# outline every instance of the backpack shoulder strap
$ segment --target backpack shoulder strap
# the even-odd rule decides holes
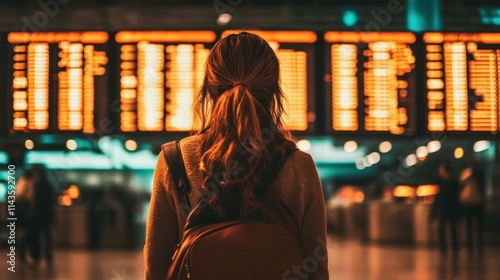
[[[162,145],[162,149],[166,157],[167,163],[169,167],[170,172],[178,190],[185,195],[187,205],[191,208],[191,205],[188,194],[191,190],[190,184],[188,180],[183,160],[179,141],[172,141]]]
[[[268,188],[273,181],[278,175],[280,171],[283,167],[285,164],[287,160],[294,152],[298,150],[294,143],[290,141],[287,143],[287,147],[288,146],[284,152],[279,154],[275,155],[268,170],[263,174],[263,178],[261,179],[261,183],[264,188],[264,190]]]
[[[275,159],[269,172],[266,173],[267,176],[264,178],[262,182],[266,188],[264,193],[257,196],[271,212],[275,215],[286,225],[290,228],[294,234],[303,252],[304,251],[302,238],[300,228],[297,223],[293,217],[293,213],[279,197],[275,195],[270,194],[269,187],[272,182],[277,176],[285,164],[287,160],[294,152],[298,150],[293,142],[291,143],[294,144],[287,148],[283,154],[277,159]]]

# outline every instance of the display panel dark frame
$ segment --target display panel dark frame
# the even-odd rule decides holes
[[[94,82],[94,114],[93,118],[94,132],[85,134],[83,130],[60,130],[58,127],[58,101],[59,103],[58,88],[59,83],[58,74],[62,70],[58,65],[59,60],[58,53],[60,50],[55,42],[48,42],[49,40],[31,40],[25,43],[10,43],[7,38],[3,45],[6,49],[6,56],[7,62],[6,67],[7,75],[6,79],[7,87],[7,96],[8,112],[7,125],[10,135],[19,134],[57,134],[78,135],[91,134],[104,135],[110,132],[109,129],[102,132],[103,123],[110,120],[109,110],[107,110],[107,105],[109,101],[109,90],[110,56],[108,45],[110,40],[108,32],[100,31],[74,30],[76,31],[54,31],[32,32],[11,32],[6,34],[8,39],[9,34],[20,34],[24,33],[33,34],[44,34],[48,36],[51,34],[63,34],[91,32],[101,32],[106,34],[107,40],[103,43],[83,43],[84,45],[90,45],[97,46],[96,51],[102,51],[106,53],[107,57],[107,62],[104,66],[106,72],[101,76],[93,76]],[[49,44],[49,79],[48,83],[49,113],[49,121],[48,128],[43,130],[13,130],[13,81],[12,79],[14,70],[13,65],[14,46],[19,45],[32,43],[33,42],[46,42]],[[85,59],[82,59],[82,63],[85,63]],[[83,95],[82,97],[82,107],[83,105]]]
[[[498,139],[498,135],[500,131],[500,79],[497,80],[497,124],[498,130],[490,132],[486,131],[472,131],[470,126],[471,114],[470,115],[472,109],[468,103],[467,116],[467,129],[462,131],[455,131],[449,130],[446,126],[447,117],[446,112],[446,71],[444,63],[444,57],[440,60],[443,65],[443,78],[444,86],[442,90],[444,95],[443,100],[443,107],[445,125],[445,129],[441,130],[429,130],[428,125],[430,120],[428,115],[430,110],[428,106],[429,103],[427,83],[429,79],[427,76],[427,63],[432,61],[427,58],[427,44],[423,37],[427,34],[442,34],[445,36],[461,36],[461,39],[466,39],[479,34],[483,34],[497,36],[500,38],[500,32],[436,32],[435,31],[422,33],[421,63],[424,67],[421,68],[422,89],[425,99],[423,105],[424,122],[421,124],[424,130],[425,136],[444,135],[445,137],[475,139]],[[500,39],[496,39],[499,41],[494,44],[478,43],[478,45],[487,46],[493,46],[493,49],[497,50],[497,56],[496,60],[497,66],[497,78],[500,77],[500,51]],[[466,60],[467,68],[466,79],[467,77],[467,99],[470,101],[475,99],[471,93],[472,91],[469,85],[470,79],[470,69],[469,64],[471,60],[467,58]],[[453,42],[472,42],[472,40],[453,40]],[[433,43],[431,44],[444,46],[444,42],[442,43]],[[444,50],[440,53],[444,55]],[[468,52],[465,56],[469,56]]]
[[[121,32],[142,33],[167,32],[213,32],[213,39],[208,42],[205,40],[201,40],[198,42],[194,40],[186,40],[182,39],[176,40],[148,40],[148,43],[157,44],[161,44],[165,46],[183,44],[202,44],[206,49],[211,49],[217,40],[217,34],[211,30],[177,30],[173,29],[171,30],[123,30],[113,33],[112,38],[113,49],[115,50],[115,64],[113,67],[115,77],[115,81],[113,84],[113,98],[115,106],[114,115],[115,133],[129,135],[148,136],[163,135],[167,134],[176,138],[187,136],[191,132],[190,130],[182,131],[168,131],[164,126],[162,131],[142,131],[138,130],[129,132],[121,130],[121,109],[120,92],[121,88],[120,77],[120,64],[122,61],[120,56],[121,52],[120,49],[123,44],[137,44],[134,40],[130,40],[130,43],[125,43],[116,39],[118,33]],[[165,124],[167,115],[165,112],[167,89],[165,84],[163,88],[165,96],[163,111],[165,114],[163,117],[163,124]],[[162,71],[163,75],[167,74],[164,68]]]
[[[313,32],[318,37],[314,43],[299,43],[285,42],[280,44],[281,47],[307,52],[307,79],[308,101],[307,110],[310,115],[306,131],[291,131],[297,135],[334,135],[338,137],[350,137],[362,135],[363,137],[384,138],[427,137],[444,134],[448,137],[463,137],[475,139],[495,139],[499,136],[497,132],[459,131],[431,131],[427,130],[428,116],[428,111],[426,64],[426,45],[423,40],[424,33],[418,33],[404,32],[414,34],[416,38],[415,43],[411,44],[411,49],[416,59],[415,68],[412,74],[415,80],[414,109],[409,117],[414,129],[412,133],[397,135],[386,132],[367,131],[362,128],[351,132],[343,131],[334,131],[332,127],[332,102],[331,84],[327,76],[331,74],[330,55],[330,47],[332,43],[325,41],[322,32]],[[168,134],[169,137],[181,137],[189,135],[189,131],[131,132],[120,132],[120,92],[119,69],[120,53],[112,50],[118,50],[119,46],[115,39],[116,32],[108,32],[108,41],[102,45],[102,50],[107,52],[108,62],[106,66],[106,73],[102,78],[103,82],[97,85],[94,103],[94,118],[95,136],[101,136],[123,134],[127,135],[132,134],[156,136]],[[83,131],[60,131],[57,127],[57,94],[51,94],[50,123],[48,130],[24,131],[12,131],[12,111],[12,78],[13,72],[12,65],[13,45],[8,42],[8,32],[0,33],[0,65],[5,66],[0,68],[0,89],[5,93],[0,95],[0,111],[3,116],[0,126],[0,137],[46,134],[83,135]],[[51,65],[57,65],[57,46],[51,46]],[[218,39],[222,38],[222,30],[215,32],[215,39],[210,43],[203,43],[207,48],[211,48]],[[57,78],[52,76],[50,86],[51,92],[57,91]],[[363,106],[358,106],[358,115],[361,119],[360,128],[363,123],[363,119],[359,113],[363,111]],[[362,94],[362,83],[358,84],[358,99]],[[500,49],[500,43],[493,45],[496,50]],[[187,43],[184,41],[168,43],[173,44]],[[64,31],[60,33],[79,32],[86,31]],[[440,32],[444,34],[453,34],[458,32]],[[475,32],[464,32],[460,34],[475,34]],[[500,34],[489,32],[477,32],[488,34]],[[57,71],[51,69],[50,73],[54,75]],[[132,30],[136,31],[153,31],[151,30]],[[170,30],[174,31],[187,31],[185,30]],[[500,87],[500,81],[497,86]]]
[[[7,37],[7,33],[1,32],[0,35],[0,140],[8,135],[8,122],[10,115],[8,96],[9,96],[9,89],[7,84],[7,80],[9,77],[7,73],[7,42],[6,44]]]
[[[332,87],[333,81],[331,64],[332,60],[330,51],[334,42],[330,42],[326,38],[322,41],[325,45],[324,50],[324,66],[325,72],[324,77],[325,101],[325,109],[326,130],[327,134],[331,134],[342,137],[357,136],[361,135],[371,137],[381,138],[396,137],[413,137],[420,134],[419,121],[421,117],[419,110],[419,99],[420,95],[419,84],[420,53],[419,48],[421,46],[419,37],[414,33],[404,31],[370,32],[333,31],[346,34],[356,34],[361,41],[365,40],[368,41],[371,34],[382,34],[381,37],[397,33],[411,34],[415,37],[413,43],[408,43],[415,60],[414,68],[410,73],[406,74],[408,83],[408,93],[409,99],[406,103],[408,120],[403,134],[394,134],[389,131],[370,131],[365,128],[365,114],[364,77],[363,77],[365,69],[363,63],[367,62],[367,58],[362,53],[367,47],[368,42],[345,42],[346,43],[357,45],[357,71],[355,76],[358,80],[357,93],[358,106],[356,110],[357,116],[358,127],[355,131],[338,130],[334,130],[333,125]],[[344,43],[340,39],[338,43]],[[379,41],[388,41],[386,39]]]

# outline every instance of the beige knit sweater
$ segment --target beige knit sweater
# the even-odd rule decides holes
[[[291,211],[300,228],[303,241],[305,257],[303,263],[291,268],[284,274],[282,279],[297,280],[307,278],[306,273],[310,273],[313,279],[328,280],[328,265],[326,243],[326,222],[325,207],[322,189],[315,165],[310,155],[301,151],[297,151],[290,156],[271,187],[279,194],[282,200]],[[145,279],[165,279],[170,265],[172,256],[176,245],[182,236],[185,221],[181,206],[184,202],[185,197],[176,189],[165,159],[165,155],[161,151],[154,174],[154,181],[147,224],[146,243],[144,248],[145,266]],[[201,182],[202,178],[199,170],[200,154],[200,144],[198,136],[191,136],[180,141],[182,155],[192,189],[189,196],[192,205],[202,196]]]

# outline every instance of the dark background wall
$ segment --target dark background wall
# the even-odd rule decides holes
[[[89,0],[0,0],[0,31],[27,30],[67,30],[94,29],[109,30],[132,29],[221,29],[216,21],[220,12],[227,11],[232,15],[232,20],[225,28],[237,28],[246,27],[326,30],[331,29],[354,29],[344,25],[342,21],[343,12],[348,8],[358,12],[359,22],[354,26],[364,31],[367,23],[374,20],[391,4],[405,6],[407,0],[338,0],[334,1],[320,0],[307,1],[303,0],[288,1],[238,0],[218,0],[212,1],[190,0],[186,1],[176,0]],[[443,29],[456,31],[499,30],[499,26],[483,24],[478,6],[500,5],[498,0],[483,1],[453,0],[442,0],[443,10]],[[389,19],[381,21],[381,29],[386,30],[406,30],[406,9],[399,13],[392,13]]]

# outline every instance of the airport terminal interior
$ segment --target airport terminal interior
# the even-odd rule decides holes
[[[100,279],[129,280],[145,278],[143,250],[155,167],[162,144],[189,136],[198,127],[192,107],[204,78],[206,58],[218,40],[246,29],[267,40],[279,59],[281,87],[286,98],[284,124],[299,149],[312,155],[322,185],[326,211],[329,279],[342,280],[428,280],[500,280],[500,0],[89,0],[0,0],[0,279]],[[54,251],[36,263],[31,255],[21,260],[20,247],[30,228],[20,226],[22,181],[34,173],[43,171],[53,189],[49,199],[55,210],[47,230]],[[448,201],[439,179],[445,171],[460,187],[457,208],[447,209],[455,219],[456,232],[444,226],[434,207]]]

